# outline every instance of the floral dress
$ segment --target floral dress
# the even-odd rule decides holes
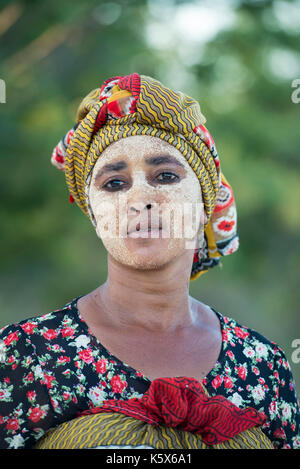
[[[75,418],[83,411],[100,406],[103,401],[109,399],[128,399],[142,396],[152,383],[147,377],[110,353],[91,332],[77,309],[79,296],[60,309],[7,326],[0,330],[0,449],[33,448],[36,442],[51,428]],[[221,324],[223,339],[221,352],[215,365],[202,382],[211,396],[221,394],[240,408],[253,407],[268,417],[262,429],[277,449],[295,449],[300,447],[300,412],[293,378],[289,364],[281,348],[253,330],[240,325],[233,319],[224,316],[212,308],[217,315]]]

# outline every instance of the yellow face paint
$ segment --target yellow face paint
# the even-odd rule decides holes
[[[89,203],[95,219],[97,233],[109,254],[117,261],[123,264],[144,270],[157,268],[166,264],[189,249],[193,249],[203,240],[203,228],[205,217],[200,184],[194,172],[180,152],[173,146],[158,138],[138,135],[122,139],[112,144],[105,149],[94,166],[89,192]],[[105,168],[111,171],[104,173]]]

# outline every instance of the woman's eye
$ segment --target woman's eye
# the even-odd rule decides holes
[[[109,181],[102,186],[103,189],[109,191],[117,191],[123,189],[127,184],[123,181],[118,179],[114,179]],[[176,174],[169,172],[161,172],[156,178],[159,182],[164,184],[176,182],[179,178]]]
[[[126,184],[123,181],[115,179],[115,180],[108,181],[103,187],[105,189],[107,189],[111,191],[116,190],[117,190],[123,187],[123,184]],[[122,184],[119,184],[120,183]]]
[[[164,182],[168,183],[169,182],[174,182],[180,178],[175,174],[168,172],[163,172],[158,175],[157,178],[159,181],[164,183]]]

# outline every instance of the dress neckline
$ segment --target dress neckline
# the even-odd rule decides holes
[[[109,351],[98,339],[91,331],[88,325],[82,316],[77,306],[77,301],[81,298],[86,295],[80,295],[67,304],[66,307],[69,307],[76,317],[78,323],[85,333],[97,347],[102,349],[105,354],[112,360],[119,364],[123,369],[125,368],[132,376],[133,374],[135,378],[139,378],[150,384],[153,382],[150,379],[140,371],[134,368],[120,359]],[[222,342],[220,351],[217,360],[212,368],[201,381],[207,383],[211,381],[212,376],[216,370],[220,367],[224,359],[225,351],[224,331],[226,326],[223,315],[210,306],[206,305],[217,315],[218,320],[219,320],[222,338]]]

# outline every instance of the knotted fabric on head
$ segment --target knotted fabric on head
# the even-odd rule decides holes
[[[204,245],[195,249],[191,274],[191,281],[220,262],[220,257],[233,253],[238,249],[239,241],[236,228],[237,219],[236,208],[232,188],[221,171],[219,159],[214,141],[204,124],[206,120],[202,113],[198,102],[181,92],[172,91],[153,78],[134,73],[128,76],[113,77],[105,81],[101,87],[90,92],[83,100],[78,108],[76,125],[69,131],[53,150],[51,161],[55,166],[64,171],[70,195],[70,202],[75,201],[84,213],[96,224],[89,202],[89,187],[94,165],[106,147],[122,138],[138,135],[145,135],[160,138],[172,145],[180,151],[195,173],[201,186],[203,203],[208,220],[204,228]]]

